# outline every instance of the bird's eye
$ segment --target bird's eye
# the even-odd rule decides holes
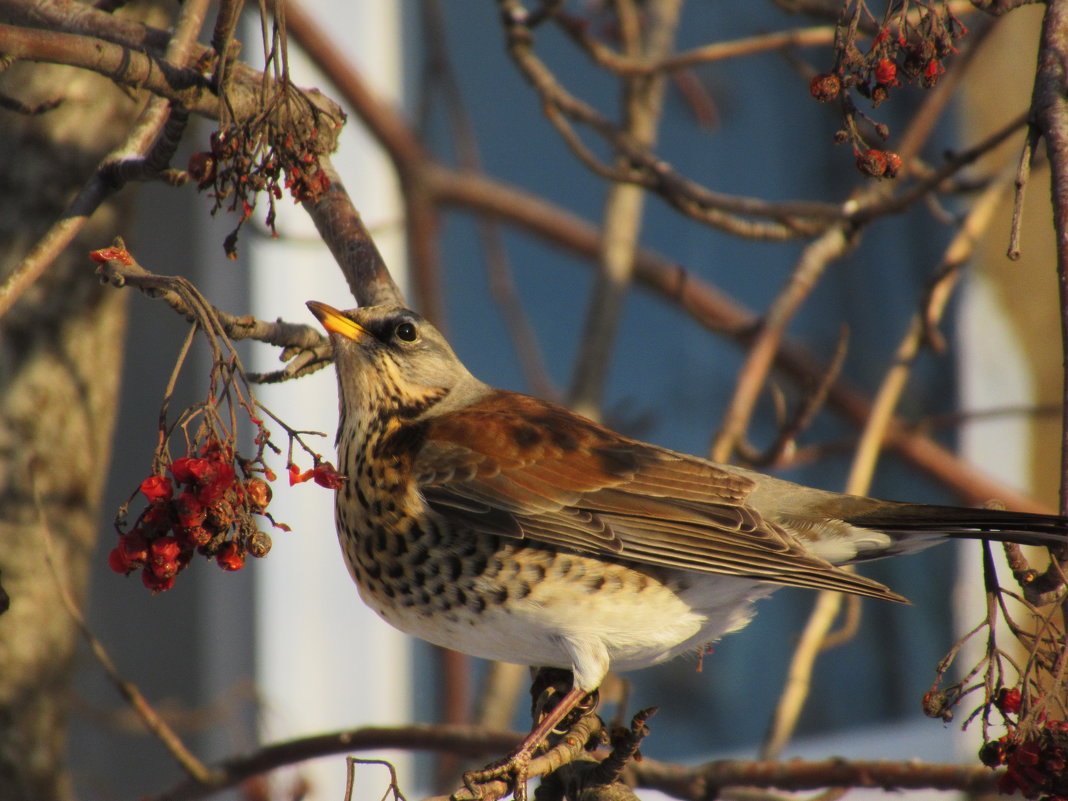
[[[408,342],[412,342],[416,340],[417,336],[417,331],[415,325],[409,322],[399,323],[395,330],[395,336],[399,339]]]

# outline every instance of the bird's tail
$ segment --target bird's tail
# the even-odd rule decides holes
[[[884,532],[892,537],[894,544],[888,553],[872,553],[870,557],[883,556],[920,549],[945,537],[1017,543],[1021,545],[1052,546],[1068,544],[1068,518],[1056,515],[1037,514],[994,509],[954,507],[923,504],[882,502],[873,508],[842,516],[849,525],[871,530]]]

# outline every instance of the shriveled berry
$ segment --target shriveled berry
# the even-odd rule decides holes
[[[876,149],[870,149],[857,155],[856,163],[857,167],[862,173],[871,177],[881,177],[886,173],[887,167],[885,155],[883,151]]]
[[[211,540],[213,535],[209,530],[202,526],[196,525],[184,529],[180,538],[193,547],[197,547],[205,545]]]
[[[265,509],[270,503],[272,496],[272,490],[268,483],[262,479],[256,478],[250,478],[244,484],[244,490],[250,504],[254,509],[261,510]]]
[[[214,155],[210,152],[204,151],[194,153],[190,157],[187,166],[187,170],[193,180],[197,183],[200,188],[204,188],[213,182],[216,174],[216,161]]]
[[[345,475],[338,473],[330,462],[321,462],[314,467],[312,471],[312,475],[316,483],[325,488],[337,490],[341,488],[347,479]]]
[[[1006,752],[1005,744],[999,741],[986,742],[980,749],[978,755],[981,762],[988,767],[994,768],[1004,763]]]
[[[886,177],[893,178],[897,177],[903,165],[901,157],[896,152],[890,151],[885,151],[884,156],[886,164]]]
[[[248,537],[248,544],[247,542],[248,553],[254,557],[261,558],[267,555],[271,549],[272,545],[271,537],[265,532],[261,531],[257,531]]]
[[[144,512],[141,518],[141,524],[149,534],[157,534],[161,532],[169,530],[174,522],[172,504],[166,501],[162,501],[153,504]]]
[[[809,88],[811,96],[819,102],[828,102],[836,98],[839,94],[841,90],[841,81],[838,76],[830,73],[822,73],[815,76],[811,79]]]
[[[203,504],[199,501],[197,495],[192,492],[187,491],[180,494],[175,500],[174,507],[176,515],[181,526],[186,527],[200,526],[207,516],[207,511]]]
[[[230,527],[235,519],[235,512],[233,506],[225,500],[218,500],[209,507],[206,522],[208,527],[218,531],[224,531]]]

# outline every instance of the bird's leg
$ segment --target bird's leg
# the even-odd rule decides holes
[[[513,785],[513,795],[516,801],[525,801],[527,775],[529,763],[540,747],[568,715],[582,704],[585,699],[593,695],[573,686],[560,700],[556,706],[547,712],[527,737],[504,759],[489,765],[484,769],[466,772],[463,778],[466,786],[476,797],[480,797],[474,785],[496,780],[512,781]]]

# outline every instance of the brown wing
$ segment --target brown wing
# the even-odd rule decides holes
[[[745,503],[754,482],[708,462],[630,440],[559,407],[516,393],[496,391],[478,403],[425,422],[412,469],[428,503],[439,512],[479,532],[531,540],[581,552],[605,554],[644,564],[747,577],[796,586],[836,590],[904,601],[881,584],[839,569],[807,552],[799,542]]]

